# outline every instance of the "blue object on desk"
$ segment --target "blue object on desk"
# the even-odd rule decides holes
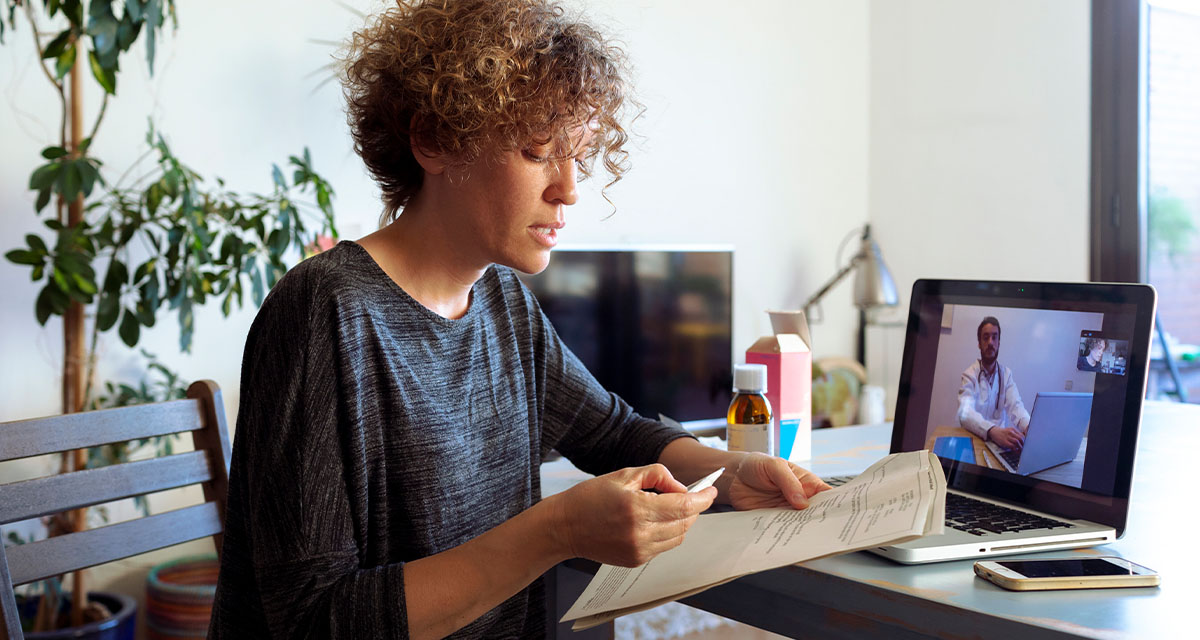
[[[974,448],[970,437],[938,437],[935,441],[933,449],[934,454],[943,459],[948,459],[975,464],[976,460],[974,452]]]

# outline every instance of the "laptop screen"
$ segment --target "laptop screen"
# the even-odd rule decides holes
[[[942,461],[950,487],[1013,502],[1067,517],[1087,519],[1123,529],[1128,502],[1137,432],[1144,392],[1155,299],[1153,288],[1141,285],[1019,283],[922,280],[914,284],[892,446],[893,451],[932,449]]]

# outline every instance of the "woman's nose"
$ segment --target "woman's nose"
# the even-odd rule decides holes
[[[578,198],[577,185],[577,164],[574,159],[568,159],[562,162],[557,163],[554,178],[547,189],[546,198],[548,202],[559,202],[568,206],[575,204]]]

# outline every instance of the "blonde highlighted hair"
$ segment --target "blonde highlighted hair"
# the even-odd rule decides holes
[[[383,192],[384,210],[380,223],[389,223],[421,188],[424,174],[413,155],[414,148],[446,156],[452,164],[467,166],[488,152],[500,153],[554,142],[559,149],[569,149],[568,133],[582,124],[595,133],[580,165],[581,176],[589,176],[597,156],[615,184],[628,168],[627,134],[621,123],[630,107],[639,107],[628,95],[626,60],[623,51],[590,26],[566,17],[562,6],[543,0],[400,0],[353,35],[342,54],[342,76],[348,122],[357,151]]]

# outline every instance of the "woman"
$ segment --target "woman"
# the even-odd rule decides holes
[[[347,56],[345,89],[355,146],[384,193],[384,227],[356,243],[345,242],[291,270],[268,295],[247,339],[220,577],[209,638],[540,637],[546,624],[540,575],[568,557],[633,567],[678,544],[697,515],[717,499],[741,508],[807,505],[808,497],[827,486],[814,476],[777,458],[728,453],[703,447],[687,434],[637,415],[619,398],[604,391],[564,345],[512,270],[542,271],[577,194],[575,181],[597,156],[616,179],[623,171],[625,85],[619,51],[588,26],[565,19],[561,8],[539,0],[433,0],[392,7],[354,37]],[[542,501],[537,470],[552,447],[597,477]],[[684,485],[723,466],[730,470],[716,488],[688,495]]]
[[[1097,372],[1101,371],[1101,363],[1104,352],[1107,346],[1107,341],[1103,338],[1087,338],[1085,341],[1086,354],[1078,357],[1077,368],[1080,371],[1084,371]]]

